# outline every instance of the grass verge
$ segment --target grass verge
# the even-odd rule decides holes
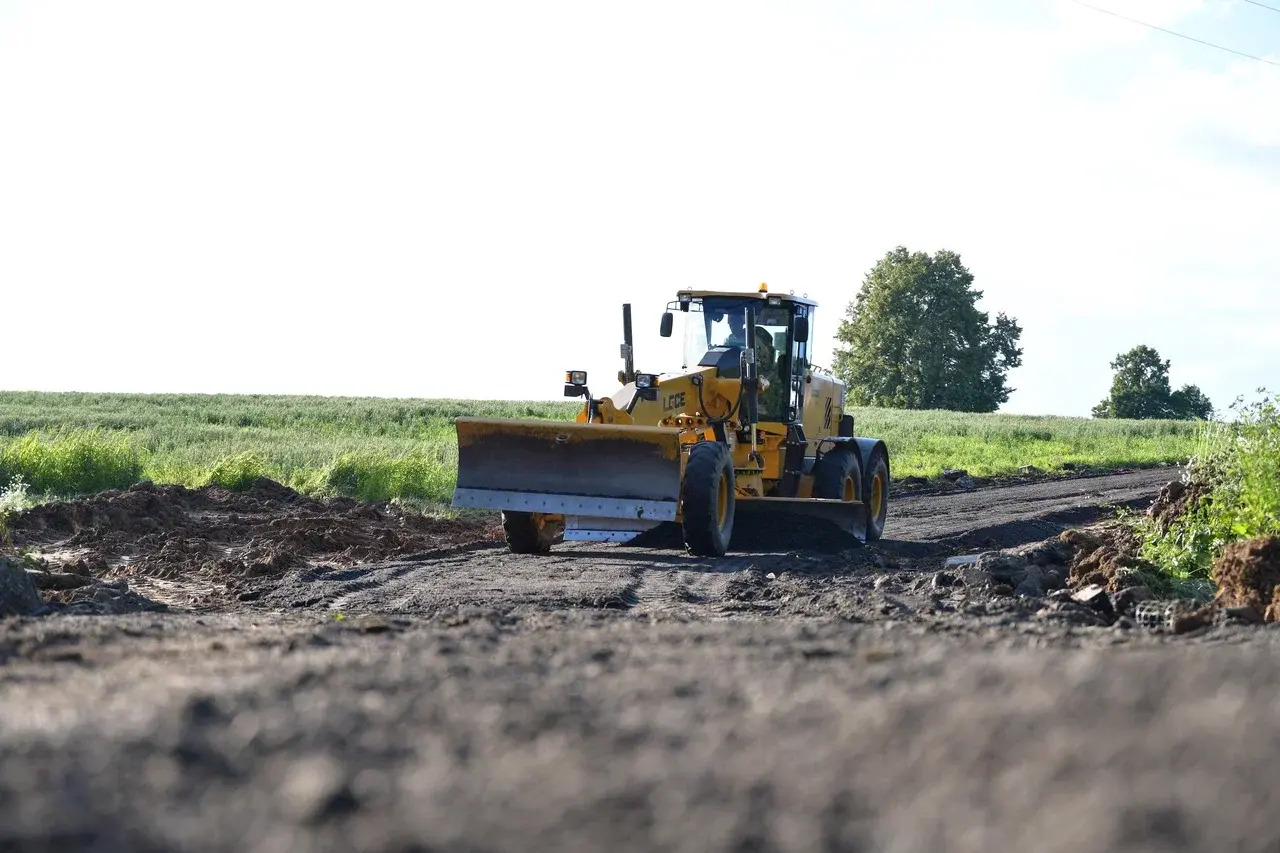
[[[155,395],[0,392],[0,484],[21,476],[32,494],[69,495],[125,486],[142,479],[197,487],[210,483],[238,489],[265,475],[311,495],[347,495],[370,500],[402,499],[429,504],[448,503],[454,486],[457,454],[453,420],[460,416],[572,420],[581,404],[570,402],[424,400],[243,395]],[[1122,421],[945,412],[854,409],[859,434],[883,437],[891,449],[894,477],[935,477],[946,468],[962,468],[979,477],[1011,474],[1027,464],[1052,472],[1074,466],[1092,468],[1138,467],[1185,460],[1195,449],[1198,433],[1195,424],[1161,421]]]

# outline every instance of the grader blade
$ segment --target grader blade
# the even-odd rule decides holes
[[[783,516],[790,516],[798,520],[815,520],[832,524],[861,543],[865,543],[867,538],[868,508],[864,502],[809,498],[749,497],[739,495],[736,502],[735,527],[749,525],[756,519],[764,522]]]
[[[538,420],[457,418],[456,425],[458,444],[458,478],[452,506],[470,507],[617,519],[660,521],[676,519],[681,483],[680,430],[660,427],[572,423]]]

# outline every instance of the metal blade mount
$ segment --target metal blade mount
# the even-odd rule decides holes
[[[864,502],[809,498],[749,497],[738,495],[736,501],[735,526],[754,518],[766,519],[782,515],[788,515],[800,518],[820,520],[833,524],[862,543],[866,542],[868,518],[868,508]]]

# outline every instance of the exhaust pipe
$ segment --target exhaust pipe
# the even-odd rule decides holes
[[[634,347],[632,327],[631,308],[631,303],[623,303],[623,334],[624,340],[620,351],[624,362],[624,369],[619,375],[620,384],[625,385],[635,380],[634,357]]]

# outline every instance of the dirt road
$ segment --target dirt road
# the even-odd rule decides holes
[[[856,549],[833,538],[808,553],[770,547],[771,531],[754,528],[724,560],[694,559],[676,549],[561,545],[548,558],[516,557],[483,541],[376,563],[329,567],[308,563],[255,574],[220,610],[10,620],[0,626],[0,847],[17,849],[188,850],[1265,850],[1277,847],[1280,664],[1273,630],[1223,625],[1182,636],[1074,624],[1038,600],[968,589],[936,574],[944,554],[1036,541],[1097,516],[1101,505],[1143,501],[1173,474],[1168,470],[897,500],[885,543]],[[182,598],[180,577],[164,587],[137,576],[149,596]]]

